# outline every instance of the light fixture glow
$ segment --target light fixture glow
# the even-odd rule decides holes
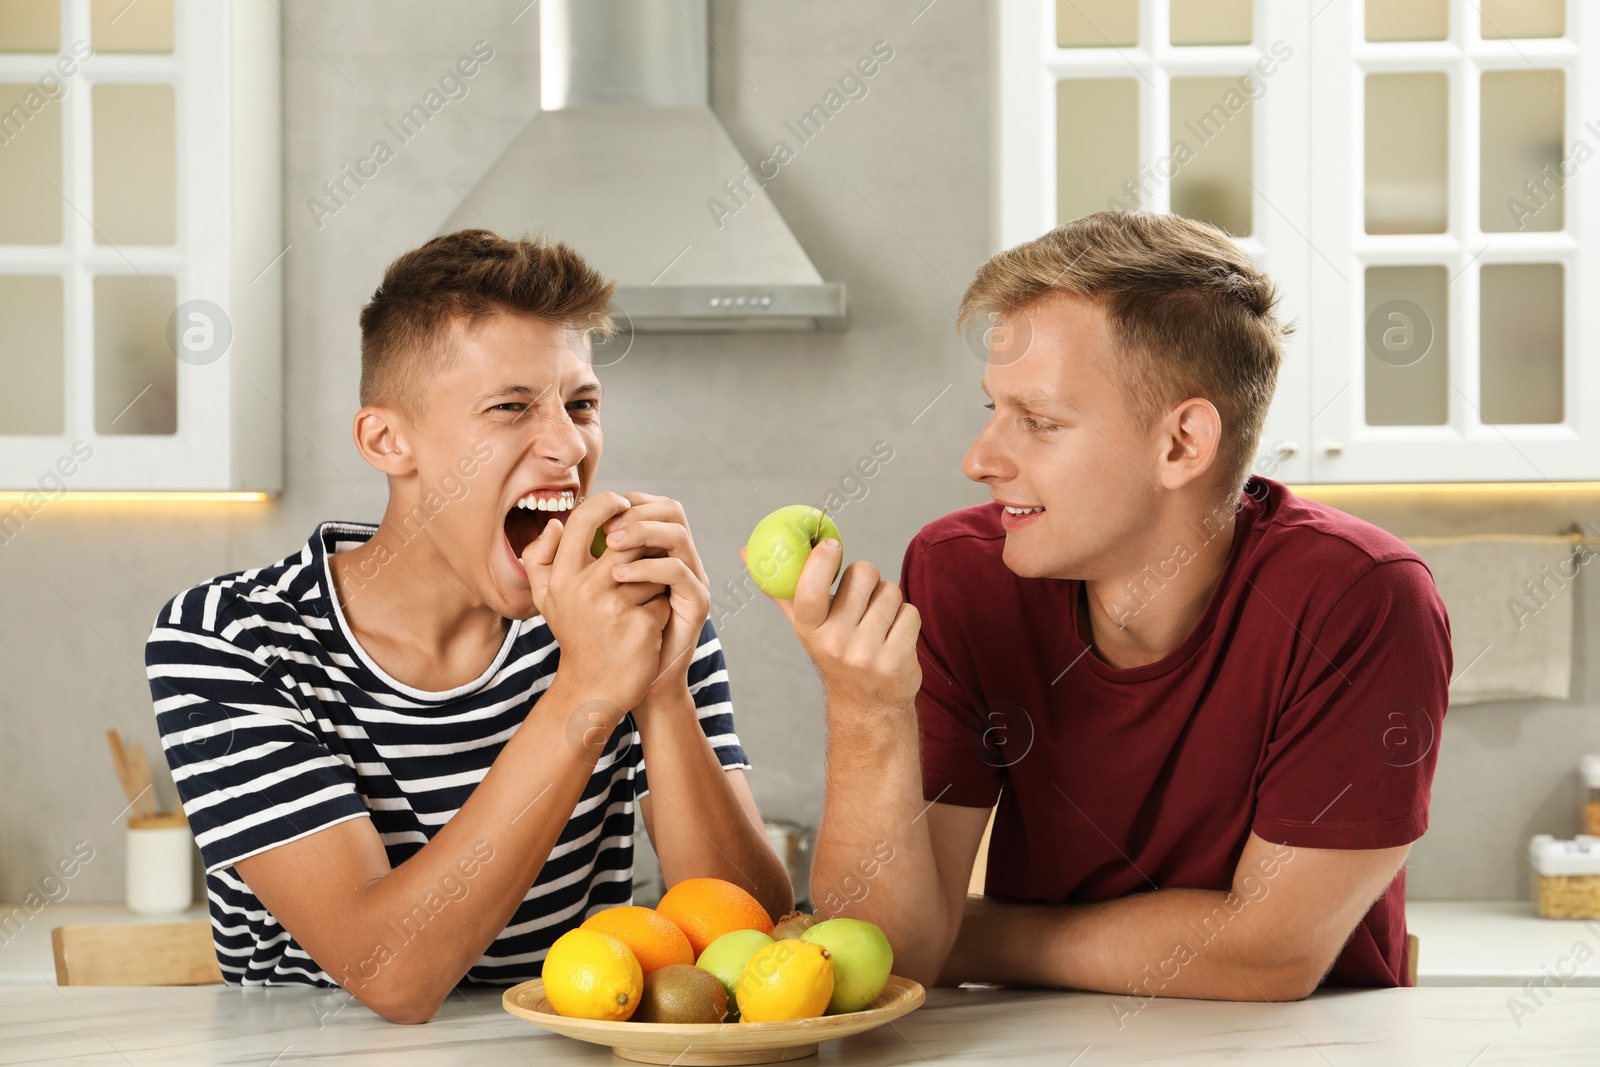
[[[84,504],[116,503],[185,504],[226,503],[258,503],[270,500],[272,495],[264,492],[229,491],[112,491],[70,490],[59,496],[50,496],[41,490],[24,491],[0,491],[0,504],[25,503],[29,498],[45,495],[51,505],[69,502]]]

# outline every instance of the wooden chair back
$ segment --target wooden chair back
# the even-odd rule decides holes
[[[989,847],[998,806],[990,810],[988,821],[980,841],[969,880],[968,896],[983,896],[985,891]]]
[[[61,926],[52,929],[51,935],[57,983],[61,986],[106,986],[123,985],[168,986],[217,984],[224,982],[215,953],[210,923],[206,919],[167,923],[132,923]]]

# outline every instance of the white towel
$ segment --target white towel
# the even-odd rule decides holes
[[[1568,699],[1570,694],[1575,586],[1580,569],[1596,557],[1595,548],[1558,536],[1502,536],[1498,537],[1417,537],[1406,541],[1429,565],[1448,611],[1451,626],[1455,675],[1449,688],[1451,705],[1529,699]]]

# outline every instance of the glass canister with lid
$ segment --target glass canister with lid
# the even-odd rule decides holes
[[[1543,918],[1585,920],[1600,919],[1600,837],[1580,835],[1574,840],[1562,840],[1541,834],[1533,837],[1530,843],[1529,856],[1534,868],[1534,896],[1538,914]]]

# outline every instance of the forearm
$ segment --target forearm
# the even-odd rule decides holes
[[[1172,888],[1086,905],[1015,904],[971,897],[956,943],[940,976],[943,983],[972,981],[1063,987],[1119,994],[1234,1000],[1294,1000],[1311,992],[1321,975],[1319,961],[1308,959],[1292,939],[1250,913],[1258,905],[1234,892]]]
[[[825,802],[811,875],[812,898],[819,917],[846,914],[878,924],[895,948],[895,972],[931,984],[949,948],[956,923],[933,850],[922,787],[918,728],[913,707],[857,709],[830,706]]]
[[[793,907],[793,890],[786,870],[772,850],[765,835],[735,791],[699,723],[694,700],[685,687],[664,696],[651,694],[635,713],[640,729],[649,790],[652,842],[667,886],[690,877],[718,877],[749,890],[775,920]]]
[[[570,745],[569,719],[586,703],[584,695],[568,689],[559,673],[461,808],[420,851],[381,878],[362,888],[356,930],[347,942],[358,955],[334,976],[365,1002],[395,1021],[425,1021],[507,925],[560,837],[591,774],[593,755]],[[466,856],[478,859],[476,874],[467,879],[460,863]]]

